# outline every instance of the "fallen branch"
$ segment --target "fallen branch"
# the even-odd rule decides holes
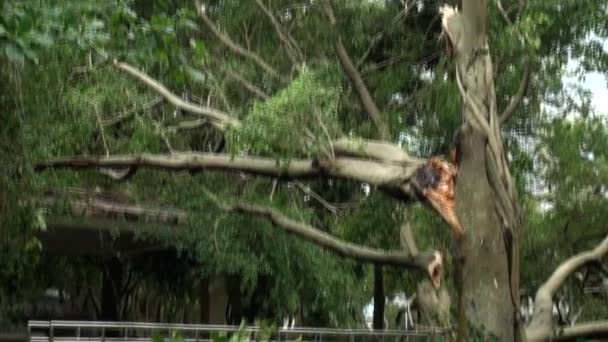
[[[223,211],[249,214],[267,219],[274,225],[289,233],[297,236],[344,257],[359,261],[377,264],[419,269],[426,272],[437,288],[441,277],[442,258],[440,253],[436,251],[429,253],[419,254],[415,256],[407,255],[400,251],[389,251],[374,249],[344,241],[307,224],[295,221],[274,209],[246,203],[225,204],[213,194],[207,190],[203,189],[209,198]]]
[[[400,199],[422,199],[437,211],[459,238],[464,232],[454,211],[454,179],[456,172],[454,166],[438,158],[432,158],[426,162],[415,159],[397,163],[346,157],[338,157],[331,159],[295,159],[284,165],[279,165],[275,159],[260,157],[239,157],[228,154],[189,152],[169,154],[132,154],[103,157],[65,157],[36,162],[34,166],[36,171],[65,168],[76,169],[90,169],[127,168],[133,172],[141,167],[169,171],[192,171],[217,170],[248,173],[253,175],[268,176],[286,180],[320,177],[332,177],[356,181],[379,187],[390,195]]]
[[[279,165],[275,159],[260,157],[240,157],[224,154],[189,152],[170,154],[137,154],[117,155],[106,157],[74,157],[58,158],[45,161],[40,161],[35,164],[36,171],[52,168],[56,169],[60,168],[83,169],[142,167],[171,171],[221,170],[228,171],[243,172],[255,175],[270,176],[285,179],[294,179],[327,176],[354,180],[378,186],[393,187],[396,192],[403,187],[414,174],[417,168],[421,165],[419,161],[397,165],[386,164],[374,161],[343,157],[328,160],[304,159],[291,160],[287,165]]]

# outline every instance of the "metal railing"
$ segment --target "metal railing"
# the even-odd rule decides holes
[[[73,321],[66,321],[53,320],[49,321],[28,321],[28,328],[30,341],[58,342],[85,341],[153,341],[154,336],[171,336],[177,333],[183,342],[213,341],[213,337],[223,333],[229,335],[240,330],[240,326],[188,324],[177,324],[130,322]],[[346,341],[350,342],[361,341],[412,341],[425,340],[431,336],[436,337],[439,341],[448,336],[448,330],[435,328],[423,328],[412,331],[394,330],[372,331],[365,329],[336,329],[305,327],[298,327],[286,329],[279,329],[272,334],[271,341]],[[258,326],[247,326],[242,329],[252,335],[261,331]],[[164,341],[170,341],[169,337]]]

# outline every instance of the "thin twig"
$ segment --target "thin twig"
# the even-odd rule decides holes
[[[274,78],[281,79],[281,77],[277,70],[272,67],[259,56],[253,52],[247,50],[237,44],[226,34],[222,33],[206,14],[202,6],[201,1],[195,1],[197,13],[204,23],[209,29],[220,41],[220,42],[230,50],[239,55],[252,61]]]
[[[328,202],[315,192],[305,185],[299,181],[294,181],[294,184],[301,190],[306,194],[310,196],[319,202],[319,203],[333,214],[336,215],[338,212],[338,208],[330,203]]]
[[[505,109],[501,114],[499,118],[499,122],[501,125],[508,121],[508,120],[514,113],[519,105],[522,101],[529,87],[531,77],[532,69],[532,63],[530,59],[525,63],[523,75],[520,82],[518,89],[515,95],[511,99],[508,105]]]
[[[99,126],[100,132],[105,150],[106,154],[106,157],[109,157],[110,154],[109,149],[106,138],[103,124],[102,124],[100,116],[97,105],[94,106],[95,114],[97,119],[97,123]]]

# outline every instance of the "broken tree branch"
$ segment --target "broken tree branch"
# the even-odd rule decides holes
[[[367,86],[347,52],[338,33],[336,33],[337,37],[334,46],[341,65],[350,80],[353,87],[357,93],[360,100],[366,112],[375,125],[378,131],[380,139],[387,141],[390,140],[390,130],[380,111],[372,97]],[[330,4],[326,2],[324,9],[332,26],[335,28],[336,24],[336,19]]]
[[[247,50],[234,42],[227,34],[223,34],[205,13],[203,6],[200,1],[196,0],[195,2],[197,13],[203,22],[220,41],[225,46],[236,54],[252,61],[271,76],[276,79],[281,79],[280,74],[272,67],[268,64],[258,55],[253,52]]]
[[[286,179],[294,179],[320,176],[324,175],[364,182],[372,185],[388,187],[400,190],[420,165],[419,161],[397,165],[388,165],[380,162],[344,157],[329,160],[301,159],[292,160],[286,165],[279,165],[275,159],[259,157],[241,157],[224,154],[185,152],[172,154],[138,154],[116,155],[108,157],[76,157],[58,158],[36,163],[35,167],[38,171],[50,168],[88,169],[107,168],[143,167],[170,171],[191,170],[219,170],[249,173],[254,175],[271,176]]]
[[[187,152],[168,154],[131,154],[106,157],[69,157],[38,161],[34,166],[36,171],[65,168],[76,169],[89,169],[128,168],[133,172],[141,167],[169,171],[181,171],[218,170],[232,172],[241,172],[254,175],[275,177],[286,180],[316,177],[330,177],[353,180],[378,187],[390,195],[400,199],[422,199],[432,206],[450,226],[459,238],[464,232],[454,212],[454,178],[457,170],[450,164],[437,158],[432,158],[426,163],[420,160],[411,160],[398,163],[388,163],[384,161],[369,160],[347,157],[338,157],[330,159],[297,159],[281,166],[275,159],[260,157],[243,157],[226,154]]]
[[[581,267],[590,262],[599,261],[608,254],[608,236],[597,246],[591,250],[580,253],[570,258],[558,266],[558,267],[544,284],[538,289],[535,299],[535,308],[531,323],[525,331],[529,341],[540,341],[555,338],[565,331],[554,327],[552,316],[553,301],[552,300],[554,294],[571,274]],[[603,323],[598,326],[592,325],[583,329],[577,330],[580,332],[589,331],[590,327],[596,327],[601,329],[607,323]],[[570,329],[571,334],[578,329]]]
[[[435,269],[437,261],[442,256],[437,252],[426,253],[413,256],[407,255],[400,251],[390,251],[380,250],[358,245],[345,241],[341,240],[310,225],[293,220],[281,213],[275,209],[251,204],[238,202],[234,204],[226,204],[219,200],[214,194],[203,188],[203,190],[212,201],[223,211],[230,212],[243,213],[256,216],[267,219],[274,225],[289,233],[297,236],[344,257],[364,262],[418,269],[427,272],[431,279],[439,275]]]

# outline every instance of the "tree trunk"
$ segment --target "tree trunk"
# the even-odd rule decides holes
[[[119,313],[120,298],[119,296],[118,289],[122,283],[122,263],[116,258],[112,258],[107,261],[106,271],[103,272],[102,289],[101,316],[101,320],[108,321],[116,321],[120,320]]]
[[[383,270],[381,265],[376,264],[374,267],[374,297],[373,320],[373,330],[383,330],[384,326],[384,319],[385,297],[383,279]]]
[[[477,133],[470,131],[461,135],[460,142],[461,157],[459,174],[456,186],[456,210],[466,232],[463,239],[459,242],[454,260],[458,261],[456,267],[461,268],[455,273],[461,277],[456,280],[460,291],[459,297],[459,330],[463,333],[464,323],[475,330],[469,332],[470,337],[478,333],[487,333],[497,336],[499,341],[514,341],[513,306],[511,299],[509,284],[509,270],[503,240],[502,228],[495,210],[492,190],[487,179],[485,162],[485,138]]]
[[[517,231],[518,222],[514,214],[508,217],[499,217],[495,190],[505,184],[499,184],[488,174],[488,167],[496,168],[495,161],[487,160],[488,132],[482,133],[472,128],[470,118],[475,116],[472,102],[476,102],[483,118],[491,128],[497,127],[496,100],[493,70],[486,34],[487,0],[462,0],[462,34],[456,43],[456,63],[466,94],[463,117],[467,119],[467,125],[459,132],[457,144],[458,148],[459,170],[456,186],[456,208],[457,214],[466,232],[462,240],[458,242],[455,258],[457,266],[457,284],[460,291],[459,306],[459,337],[468,340],[482,339],[487,341],[491,335],[501,341],[512,341],[516,338],[515,313],[517,303],[518,273],[512,271],[517,268],[517,237],[511,240],[510,254],[505,247],[506,222],[513,231]],[[500,140],[500,131],[496,129],[495,133]],[[507,169],[504,177],[510,181]],[[467,327],[472,328],[466,334]]]

